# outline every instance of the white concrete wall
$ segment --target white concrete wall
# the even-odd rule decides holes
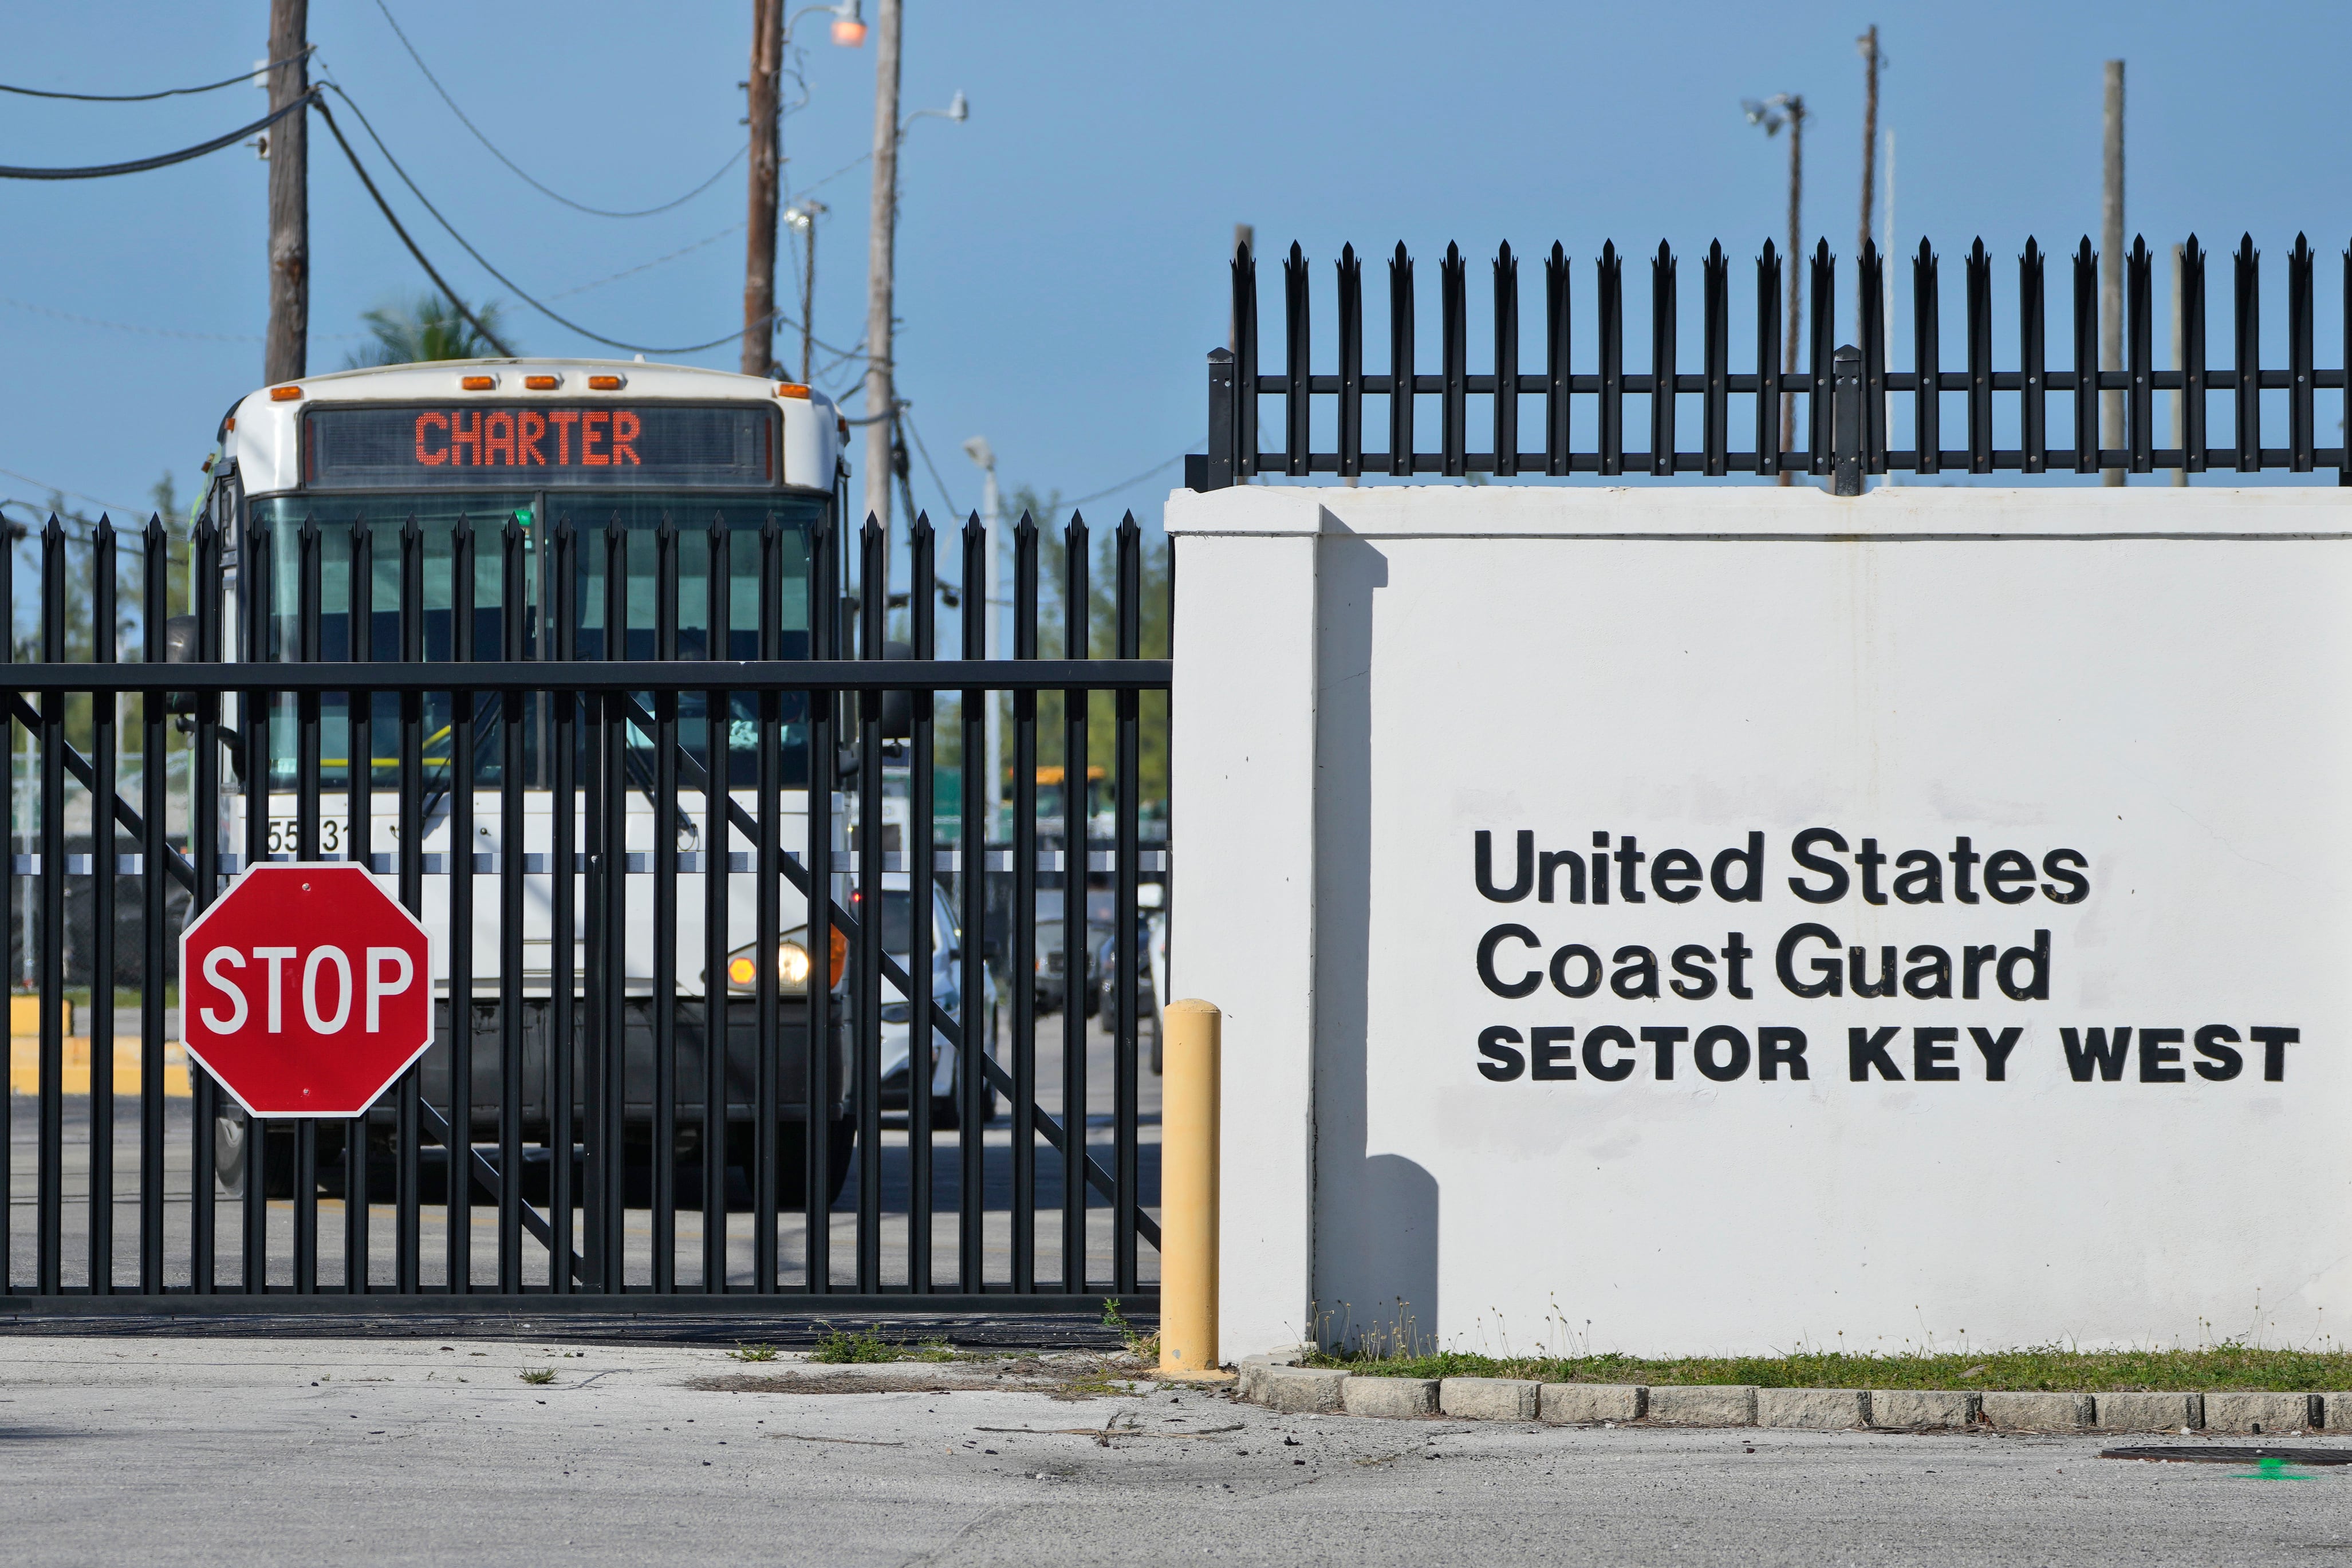
[[[2335,489],[1891,489],[1842,501],[1812,489],[1492,488],[1247,488],[1171,502],[1178,584],[1174,793],[1182,819],[1174,988],[1226,1006],[1224,1291],[1226,1353],[1406,1316],[1425,1341],[1663,1352],[1944,1344],[2307,1339],[2352,1316],[2351,843],[2342,803],[2352,776],[2352,506]],[[1507,883],[1517,833],[1589,856],[1596,830],[1708,859],[1761,831],[1768,875],[1760,902],[1663,901],[1642,862],[1643,903],[1494,902],[1473,884],[1473,835],[1487,829]],[[2004,997],[1798,997],[1774,977],[1776,942],[1806,921],[1866,949],[2051,943],[2048,1000]],[[1710,949],[1743,932],[1752,997],[1498,996],[1475,972],[1480,937],[1505,922],[1534,931],[1538,951],[1504,941],[1498,979],[1536,971],[1562,945]],[[1593,1028],[1735,1026],[1752,1048],[1744,1074],[1712,1081],[1680,1041],[1671,1080],[1643,1042],[1623,1081],[1482,1075],[1481,1031]],[[1793,837],[1818,826],[1881,847],[1937,855],[1942,903],[1804,902],[1790,888]],[[1963,835],[1979,853],[2021,852],[2080,851],[2091,890],[2080,903],[1958,901],[1950,856]],[[2074,1080],[2062,1030],[2181,1028],[2113,1082]],[[1761,1082],[1754,1052],[1761,1026],[1801,1028],[1810,1077]],[[1851,1079],[1847,1031],[1891,1026],[1897,1080]],[[2223,1081],[2199,1076],[2198,1028],[2232,1027],[2245,1068]],[[1916,1028],[1953,1028],[1955,1081],[1917,1081]],[[2002,1081],[1990,1081],[1969,1027],[2021,1030]],[[2298,1027],[2271,1082],[2252,1026]]]
[[[1310,1326],[1313,1165],[1314,893],[1317,572],[1316,510],[1269,491],[1237,492],[1220,511],[1220,531],[1190,533],[1182,540],[1173,643],[1179,654],[1171,700],[1172,800],[1185,802],[1182,892],[1171,901],[1171,993],[1212,1000],[1223,1009],[1221,1332],[1226,1359],[1304,1337]]]

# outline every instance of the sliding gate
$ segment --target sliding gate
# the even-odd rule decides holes
[[[939,648],[938,605],[958,604],[927,519],[905,534],[910,591],[894,596],[885,530],[845,540],[827,522],[643,529],[526,514],[458,522],[432,551],[413,516],[265,531],[227,503],[184,536],[47,525],[11,668],[11,1070],[0,1253],[13,1305],[111,1295],[296,1308],[295,1297],[365,1295],[446,1312],[454,1295],[533,1296],[541,1309],[624,1295],[826,1297],[828,1306],[991,1310],[1041,1298],[1150,1306],[1158,1284],[1154,952],[1165,953],[1166,815],[1145,799],[1147,737],[1164,729],[1170,664],[1142,655],[1145,554],[1131,516],[1107,543],[1108,595],[1082,520],[1047,542],[1025,516],[1013,532],[1014,658],[988,660],[981,615],[961,615],[961,649]],[[436,942],[436,1043],[362,1120],[254,1122],[178,1044],[178,934],[246,867],[268,860],[358,861],[425,921]],[[963,529],[960,583],[985,582],[986,532]],[[1040,593],[1040,546],[1057,543],[1060,565]]]

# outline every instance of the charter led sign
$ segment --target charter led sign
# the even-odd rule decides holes
[[[572,487],[672,485],[760,487],[774,483],[775,414],[762,407],[540,403],[518,405],[469,403],[315,409],[305,416],[305,483],[316,489],[477,487],[488,480]]]

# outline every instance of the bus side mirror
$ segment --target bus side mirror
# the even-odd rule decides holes
[[[166,663],[190,663],[197,660],[198,624],[195,616],[184,615],[168,617],[164,623],[163,657]],[[165,709],[169,714],[191,718],[196,710],[193,694],[183,692],[166,693]]]

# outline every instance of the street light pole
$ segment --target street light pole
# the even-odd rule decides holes
[[[830,209],[814,197],[804,197],[783,214],[785,221],[803,235],[803,250],[800,293],[800,382],[804,384],[812,381],[814,250],[816,220]]]
[[[2123,327],[2122,319],[2125,218],[2125,61],[2106,60],[2104,70],[2103,132],[2102,253],[2099,271],[2101,370],[2118,371],[2123,368]],[[2125,443],[2123,391],[2108,390],[2099,393],[2102,445],[2113,450]],[[2122,468],[2102,468],[2102,485],[2120,488],[2126,480]]]
[[[896,426],[893,330],[895,231],[901,65],[902,0],[878,0],[876,25],[877,47],[869,246],[868,317],[865,345],[867,356],[863,408],[872,423],[867,426],[865,472],[865,511],[887,528],[891,516],[890,486]]]
[[[964,614],[973,614],[975,606],[984,619],[985,657],[993,660],[1003,657],[1002,625],[1003,604],[1000,584],[1001,496],[992,448],[985,437],[976,437],[963,442],[963,450],[982,471],[983,487],[981,513],[984,534],[984,577],[976,596],[973,584],[964,584]],[[1002,750],[1003,697],[993,693],[986,695],[985,754],[981,761],[988,810],[986,832],[992,832],[1002,803],[1003,785]]]
[[[1857,40],[1857,47],[1865,65],[1865,90],[1863,135],[1863,157],[1859,234],[1856,256],[1871,242],[1878,118],[1880,55],[1877,26],[1874,23]],[[1860,289],[1856,290],[1858,323],[1862,300]]]
[[[1749,121],[1773,136],[1785,125],[1790,132],[1786,267],[1788,270],[1788,321],[1784,350],[1784,372],[1793,374],[1798,367],[1802,315],[1802,289],[1805,273],[1801,250],[1802,129],[1807,111],[1801,94],[1782,93],[1764,100],[1748,100],[1743,106]],[[1794,393],[1782,394],[1780,447],[1784,453],[1794,447]],[[1794,484],[1794,476],[1785,465],[1778,465],[1778,483],[1784,487]]]

